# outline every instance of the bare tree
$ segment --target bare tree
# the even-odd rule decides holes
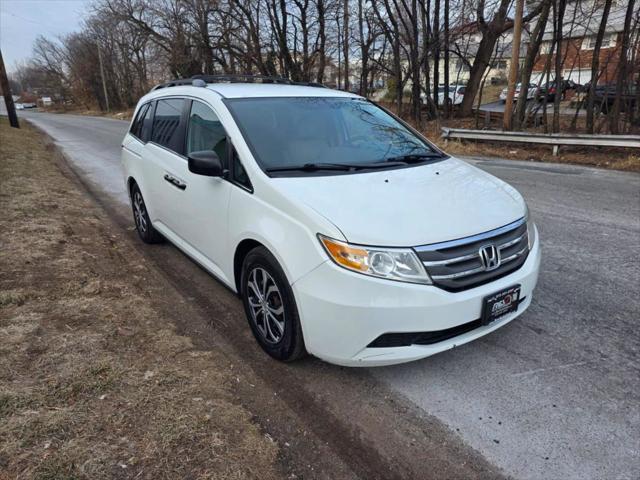
[[[560,128],[560,106],[561,94],[563,90],[562,68],[563,64],[562,58],[564,17],[566,6],[566,0],[558,0],[553,4],[554,24],[554,34],[556,47],[555,64],[554,72],[556,93],[554,97],[553,128],[553,132],[559,132]],[[564,46],[566,50],[568,45],[565,42]]]
[[[473,63],[471,67],[470,76],[461,107],[459,111],[460,116],[466,116],[470,115],[473,107],[473,102],[478,92],[483,75],[490,63],[491,58],[498,39],[502,34],[513,27],[513,19],[508,18],[507,14],[510,4],[510,0],[499,0],[497,7],[494,7],[493,16],[490,20],[485,15],[485,11],[488,7],[485,0],[479,0],[476,11],[478,28],[482,36],[478,46],[476,55]],[[539,14],[542,8],[542,2],[534,7],[528,14],[523,17],[523,23],[529,22]]]
[[[619,133],[619,118],[621,103],[621,98],[627,84],[628,62],[632,21],[634,13],[635,0],[628,0],[627,11],[626,9],[625,20],[622,35],[622,45],[620,49],[620,57],[618,67],[615,95],[613,104],[610,115],[610,130],[613,135]]]
[[[520,79],[521,87],[517,100],[514,124],[516,129],[522,128],[524,124],[527,103],[528,91],[534,64],[539,53],[551,6],[551,0],[545,0],[533,31],[530,36],[530,41],[528,45],[522,70]]]

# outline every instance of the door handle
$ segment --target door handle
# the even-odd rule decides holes
[[[176,187],[181,190],[185,190],[187,185],[174,177],[168,174],[164,174],[164,180],[170,183]]]

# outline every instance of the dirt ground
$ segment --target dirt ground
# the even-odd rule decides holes
[[[11,129],[3,122],[0,126],[0,199],[1,205],[0,234],[0,478],[31,479],[88,479],[139,478],[150,479],[179,478],[218,479],[241,478],[280,478],[284,475],[278,464],[279,447],[252,420],[252,414],[236,401],[232,388],[237,381],[225,357],[216,350],[202,351],[194,348],[190,339],[177,334],[172,323],[156,310],[144,287],[148,272],[137,252],[122,253],[122,241],[110,232],[101,212],[64,176],[51,158],[56,155],[37,132],[25,126],[20,130]]]

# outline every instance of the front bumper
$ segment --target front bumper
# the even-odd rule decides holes
[[[329,260],[296,282],[292,286],[298,306],[306,347],[310,353],[328,362],[348,366],[380,366],[406,362],[426,357],[461,345],[487,334],[508,323],[522,313],[529,305],[537,282],[541,256],[537,230],[536,239],[526,261],[520,269],[495,281],[468,290],[452,293],[433,286],[397,282],[365,276],[339,267]],[[435,344],[397,347],[367,348],[370,343],[381,335],[387,333],[440,331],[461,325],[480,318],[483,298],[515,284],[521,284],[521,297],[525,297],[516,311],[490,324]]]

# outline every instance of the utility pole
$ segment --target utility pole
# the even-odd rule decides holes
[[[345,80],[344,81],[344,90],[349,92],[350,86],[350,81],[349,76],[350,72],[349,63],[349,31],[349,0],[344,0],[343,13],[343,30],[344,38],[343,42],[344,54],[344,60],[345,64],[344,73]]]
[[[512,126],[513,102],[519,66],[519,55],[521,39],[523,12],[524,0],[516,0],[516,9],[514,21],[514,27],[512,45],[512,57],[509,71],[508,82],[508,88],[503,117],[503,130],[511,130]],[[523,84],[521,87],[526,88]]]
[[[440,37],[440,0],[435,0],[433,24],[434,56],[434,103],[437,111],[439,100],[439,68],[441,44]],[[446,100],[446,94],[449,92],[445,92],[445,102]]]
[[[106,109],[108,112],[110,109],[109,104],[109,100],[107,90],[104,72],[103,62],[102,59],[101,51],[99,43],[97,43],[97,47],[99,62],[101,77],[104,95],[105,99]]]
[[[0,86],[2,90],[8,115],[10,124],[13,128],[20,128],[18,119],[15,108],[11,91],[2,55],[0,50]]]
[[[449,72],[449,0],[445,0],[444,3],[444,87],[445,91],[444,100],[444,117],[448,119],[450,115],[450,110],[457,95],[457,86],[452,96],[449,90],[450,85]]]

